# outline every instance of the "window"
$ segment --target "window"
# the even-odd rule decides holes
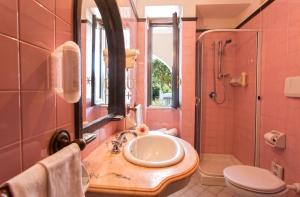
[[[95,54],[100,54],[95,56],[95,104],[100,104],[107,105],[108,103],[108,75],[108,70],[105,64],[103,54],[103,49],[107,48],[107,45],[105,31],[102,25],[99,25],[95,30]]]
[[[173,18],[159,19],[155,19],[149,20],[148,40],[148,106],[164,107],[168,107],[179,108],[179,33],[177,13],[173,13]]]
[[[107,105],[108,103],[108,69],[106,65],[105,64],[103,56],[103,50],[107,48],[107,41],[104,28],[102,24],[101,20],[93,16],[92,29],[92,70],[91,89],[92,95],[94,95],[91,100],[91,104],[94,105]]]
[[[181,11],[180,6],[176,5],[167,5],[163,6],[145,6],[145,17],[151,18],[155,17],[166,18],[170,17],[175,12],[179,15]]]
[[[125,49],[130,49],[130,29],[128,28],[123,28],[124,41]]]
[[[86,41],[88,46],[87,49],[87,56],[91,57],[87,59],[87,64],[92,66],[87,66],[86,71],[87,78],[86,91],[86,98],[88,102],[88,106],[100,105],[104,106],[108,105],[108,99],[109,101],[108,94],[109,94],[108,89],[108,67],[105,63],[103,53],[104,49],[107,49],[107,39],[104,27],[103,28],[102,20],[95,16],[97,15],[92,15],[92,22],[90,25],[90,30],[88,29],[91,33],[91,39]],[[124,36],[125,48],[130,48],[130,31],[127,27],[123,30]]]

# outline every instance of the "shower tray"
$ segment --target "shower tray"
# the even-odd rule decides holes
[[[201,184],[206,185],[217,185],[224,186],[225,184],[225,180],[223,174],[223,170],[227,167],[234,165],[237,165],[242,164],[234,155],[228,154],[209,154],[203,153],[205,154],[201,154],[199,169],[199,172],[201,176]]]

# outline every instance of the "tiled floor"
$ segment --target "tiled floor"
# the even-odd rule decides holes
[[[187,186],[180,190],[168,196],[169,197],[231,197],[233,196],[231,192],[227,187],[221,186],[205,186],[200,184],[200,176],[198,172],[196,172],[191,178],[191,179]]]

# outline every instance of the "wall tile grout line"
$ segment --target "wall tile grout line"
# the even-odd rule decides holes
[[[14,142],[0,147],[0,151],[8,148],[12,146],[14,146],[21,143],[22,140],[18,140]]]
[[[34,135],[31,136],[26,138],[22,139],[23,142],[27,142],[32,140],[32,139],[36,138],[49,134],[54,133],[52,132],[56,130],[56,127],[53,128],[49,129],[48,128],[45,132]]]
[[[18,36],[17,34],[17,38],[13,37],[2,32],[0,32],[0,36],[7,37],[5,38],[11,39],[15,41],[19,41]]]
[[[22,105],[21,88],[21,81],[22,79],[21,72],[20,53],[20,41],[19,43],[20,35],[20,0],[18,0],[17,3],[17,31],[18,49],[18,73],[19,91],[19,112],[20,130],[20,163],[21,171],[23,171],[23,140],[22,142],[23,136],[23,130],[22,113]]]
[[[54,95],[54,99],[55,113],[55,130],[57,130],[57,126],[58,120],[57,121],[58,116],[58,112],[57,99],[57,95],[55,91]],[[57,47],[56,44],[57,38],[56,33],[57,35],[57,17],[56,17],[55,18],[54,23],[54,41],[53,45],[54,43],[53,47],[54,45],[54,51]],[[55,10],[55,15],[56,16],[56,1],[55,2],[55,7],[54,12]]]
[[[48,8],[41,3],[35,0],[31,0],[34,2],[38,4],[38,5],[46,10],[54,16],[60,19],[66,23],[70,25],[72,25],[72,24],[68,22],[64,19],[57,15],[56,14],[56,2],[55,0],[54,12],[53,12]]]
[[[18,41],[22,44],[30,45],[32,47],[38,48],[38,49],[46,51],[50,53],[51,53],[51,50],[47,49],[42,47],[28,42],[21,40]]]

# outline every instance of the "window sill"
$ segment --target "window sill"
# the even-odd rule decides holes
[[[108,106],[108,104],[95,104],[94,107],[98,107],[101,108],[99,107],[107,108]]]
[[[148,106],[147,109],[150,110],[177,110],[174,108],[170,107],[156,106]]]

